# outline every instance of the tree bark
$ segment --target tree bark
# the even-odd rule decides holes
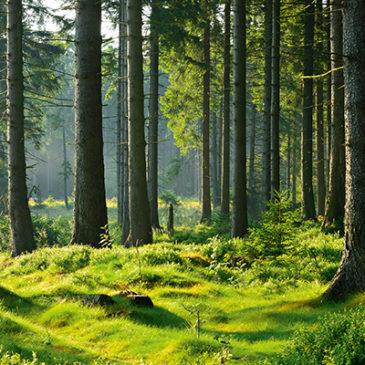
[[[272,3],[272,47],[272,73],[271,118],[271,140],[272,162],[272,179],[271,183],[272,192],[279,191],[280,189],[280,144],[279,140],[280,136],[280,62],[280,0],[273,0]]]
[[[249,171],[248,188],[250,192],[251,195],[255,194],[255,158],[256,136],[256,122],[257,112],[256,105],[252,102],[251,116],[250,147],[249,167]]]
[[[313,145],[312,141],[313,135],[313,78],[304,78],[303,103],[302,139],[302,200],[304,217],[308,220],[315,219],[315,211],[312,176],[312,169],[313,165],[312,161],[313,153]],[[303,54],[304,77],[313,75],[313,54],[314,32],[314,3],[310,0],[305,0],[304,27],[304,56]]]
[[[329,173],[330,169],[331,149],[332,114],[332,105],[331,107],[332,93],[331,81],[332,77],[330,73],[326,79],[326,88],[327,94],[326,92],[327,112],[327,148],[327,171],[326,191],[330,190],[329,189]],[[326,12],[329,14],[327,18],[328,24],[326,28],[326,42],[327,58],[326,56],[327,64],[327,69],[330,70],[331,68],[331,54],[330,37],[331,39],[330,32],[330,5],[327,5]]]
[[[271,197],[271,88],[272,70],[271,66],[272,60],[272,0],[266,0],[265,5],[265,75],[264,98],[264,111],[263,134],[262,170],[262,191],[264,207],[266,210],[266,203],[270,201]]]
[[[233,102],[234,114],[234,154],[233,177],[233,198],[232,221],[232,228],[231,237],[243,237],[247,232],[248,225],[247,208],[246,154],[246,0],[234,0],[234,58],[233,62],[234,72],[233,80],[234,84]]]
[[[26,179],[26,168],[24,138],[24,89],[22,43],[23,34],[22,15],[22,0],[8,0],[7,5],[7,120],[8,134],[7,138],[8,146],[8,205],[10,224],[10,238],[12,246],[12,257],[17,256],[25,252],[32,252],[36,247],[33,235],[33,227],[28,202]]]
[[[286,184],[286,188],[288,191],[288,195],[290,195],[289,191],[291,187],[291,156],[292,150],[291,152],[292,147],[291,145],[292,141],[291,136],[291,131],[288,132],[287,140],[288,144],[287,149],[287,175],[286,173],[287,179]]]
[[[123,202],[123,184],[124,168],[123,159],[122,130],[122,126],[125,112],[123,100],[125,91],[124,88],[124,80],[125,76],[124,71],[124,47],[125,35],[124,28],[125,30],[124,22],[125,4],[124,0],[120,0],[119,7],[119,16],[118,33],[119,37],[118,42],[118,78],[117,101],[117,121],[116,125],[117,133],[117,151],[116,155],[117,175],[117,191],[118,213],[118,224],[122,224],[124,203]]]
[[[73,216],[74,223],[72,243],[77,244],[88,244],[95,247],[100,247],[100,239],[108,223],[105,193],[103,152],[103,143],[101,89],[101,3],[96,0],[80,0],[76,1],[75,50],[76,61],[75,90],[75,183],[74,192],[75,198]]]
[[[146,173],[145,148],[145,140],[144,129],[145,125],[144,112],[143,68],[142,43],[142,0],[127,0],[128,12],[128,23],[127,27],[128,39],[128,104],[129,138],[129,198],[130,228],[127,240],[127,246],[147,244],[152,242],[152,232],[149,201],[148,200]]]
[[[316,83],[316,143],[317,153],[316,155],[317,159],[316,163],[317,171],[317,205],[318,215],[324,216],[325,206],[325,171],[324,148],[324,119],[323,96],[323,79],[319,78]],[[323,12],[322,0],[317,0],[317,23],[320,34],[320,38],[318,44],[318,52],[320,56],[319,64],[317,72],[319,74],[323,74],[322,60],[322,56],[324,48],[323,43],[324,40],[322,36],[323,28],[323,19],[322,10]]]
[[[221,214],[228,217],[230,210],[230,191],[229,193],[230,185],[230,97],[231,87],[230,83],[231,57],[231,22],[230,18],[231,14],[231,0],[226,0],[225,5],[225,24],[224,47],[224,68],[223,91],[223,127],[222,158],[222,169],[221,192]]]
[[[296,205],[297,201],[297,135],[296,130],[297,130],[296,126],[294,126],[293,137],[293,159],[292,178],[292,202],[294,206]]]
[[[211,217],[211,208],[210,185],[210,131],[210,76],[211,72],[210,67],[210,29],[209,0],[204,0],[203,4],[206,15],[205,19],[206,23],[204,29],[203,41],[204,51],[204,62],[206,69],[203,78],[203,109],[202,132],[202,214],[200,222],[210,221]]]
[[[122,226],[121,243],[125,245],[129,234],[130,224],[129,219],[130,215],[129,208],[129,166],[128,162],[129,158],[129,154],[128,149],[129,143],[128,112],[128,87],[127,56],[127,31],[126,22],[127,18],[126,13],[126,0],[121,0],[124,8],[122,20],[122,24],[124,25],[123,35],[124,33],[123,44],[123,53],[124,55],[123,70],[122,74],[124,75],[123,83],[124,93],[122,94],[123,98],[122,103],[122,154],[123,174],[122,189],[123,199],[122,216]]]
[[[149,112],[149,123],[148,162],[148,189],[151,214],[151,223],[153,228],[160,229],[158,210],[158,132],[159,110],[159,39],[157,23],[158,19],[158,13],[160,4],[158,0],[152,0],[151,8],[150,44],[150,89]]]
[[[344,215],[345,195],[345,148],[344,143],[345,139],[344,124],[344,102],[343,79],[343,70],[338,70],[331,73],[332,116],[331,151],[329,182],[329,190],[326,205],[326,210],[322,228],[324,229],[336,221],[342,219]],[[342,20],[342,13],[341,15],[342,4],[342,0],[335,0],[332,2],[331,15],[331,69],[335,69],[343,65],[343,59],[342,55],[343,51]]]
[[[218,166],[217,161],[218,157],[217,138],[218,125],[217,121],[217,117],[216,112],[212,113],[212,122],[211,155],[211,173],[213,200],[213,209],[217,208],[219,203],[218,192]]]
[[[69,209],[68,198],[67,184],[68,182],[68,166],[67,156],[66,139],[65,126],[62,127],[63,143],[63,155],[64,159],[63,163],[64,169],[63,173],[64,193],[64,200],[66,209]]]
[[[324,296],[336,299],[342,299],[348,295],[365,289],[365,268],[364,264],[365,250],[365,231],[364,227],[365,205],[365,191],[364,187],[365,175],[365,52],[364,46],[365,42],[365,8],[362,0],[347,0],[343,5],[344,55],[344,71],[346,112],[345,117],[346,147],[346,191],[345,236],[344,249],[340,266]]]

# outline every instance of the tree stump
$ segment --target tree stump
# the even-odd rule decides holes
[[[168,216],[167,229],[169,237],[172,237],[174,234],[174,213],[173,206],[174,205],[170,204],[168,212]]]

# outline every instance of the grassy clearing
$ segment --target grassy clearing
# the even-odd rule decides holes
[[[328,284],[337,267],[340,258],[342,241],[338,236],[321,233],[316,223],[298,226],[295,237],[291,236],[292,250],[268,259],[249,259],[247,248],[250,242],[242,240],[227,240],[223,233],[217,237],[218,230],[224,230],[225,223],[216,219],[211,227],[199,226],[189,229],[177,226],[177,235],[169,242],[164,242],[164,232],[156,233],[158,243],[135,250],[116,246],[111,249],[96,250],[82,246],[44,247],[34,253],[13,259],[4,254],[0,258],[0,342],[4,352],[11,351],[31,360],[33,350],[37,355],[38,361],[52,364],[69,362],[132,364],[218,364],[226,361],[233,364],[275,362],[275,357],[289,344],[295,331],[319,326],[323,314],[336,311],[361,300],[361,295],[343,304],[322,303],[318,298]],[[101,292],[112,296],[127,288],[150,296],[156,306],[152,309],[133,307],[123,301],[107,308],[86,306],[79,298],[85,295]],[[45,229],[54,221],[54,229],[44,236],[48,240],[51,232],[59,232],[54,241],[68,239],[59,228],[70,221],[59,218],[44,223]],[[197,206],[192,201],[181,215],[181,222],[188,224]],[[196,335],[196,314],[199,310],[201,320],[200,337]]]

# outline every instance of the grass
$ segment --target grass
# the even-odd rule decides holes
[[[253,364],[274,362],[277,355],[283,352],[297,330],[310,329],[318,326],[324,314],[339,311],[363,300],[361,294],[343,303],[322,302],[319,298],[336,270],[341,256],[342,240],[338,235],[321,233],[316,222],[299,226],[293,244],[294,250],[268,260],[241,261],[248,240],[228,240],[223,233],[216,235],[227,226],[217,218],[210,227],[202,225],[191,228],[193,221],[198,221],[197,202],[191,202],[177,209],[177,234],[167,243],[163,232],[156,233],[157,243],[139,248],[141,267],[140,273],[136,250],[115,246],[111,249],[97,250],[82,246],[44,247],[33,253],[13,259],[6,253],[0,254],[0,341],[3,353],[8,351],[18,353],[24,358],[31,359],[35,351],[38,361],[48,364],[80,363],[90,364],[94,362],[120,364],[215,364],[226,363],[232,364]],[[119,298],[117,293],[127,289],[149,295],[155,306],[151,309],[134,307]],[[79,298],[97,292],[115,296],[117,304],[106,307],[85,305]],[[200,338],[196,332],[197,311],[201,318]],[[66,237],[59,234],[60,241]],[[108,209],[117,209],[110,205]]]

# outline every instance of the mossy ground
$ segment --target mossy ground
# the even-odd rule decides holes
[[[322,302],[319,296],[323,292],[336,269],[341,255],[342,239],[335,235],[323,234],[315,222],[298,228],[295,250],[270,260],[260,260],[246,265],[232,263],[232,255],[240,255],[246,240],[228,241],[222,231],[221,238],[214,236],[225,225],[218,220],[211,226],[198,226],[194,228],[191,220],[197,218],[198,208],[197,202],[189,202],[180,208],[176,237],[170,239],[162,232],[155,233],[157,243],[136,249],[128,249],[118,246],[97,250],[82,246],[44,247],[33,253],[13,259],[6,253],[0,254],[0,343],[4,351],[16,352],[31,360],[33,351],[47,364],[109,362],[119,364],[217,364],[226,362],[235,364],[267,362],[282,351],[296,330],[320,325],[320,318],[325,313],[336,311],[353,303],[362,301],[362,295],[343,303]],[[87,306],[79,299],[84,295],[99,293],[114,295],[127,289],[149,295],[156,306],[152,309],[137,308],[123,302],[105,308]],[[200,337],[196,334],[196,314],[199,310],[201,320]]]

